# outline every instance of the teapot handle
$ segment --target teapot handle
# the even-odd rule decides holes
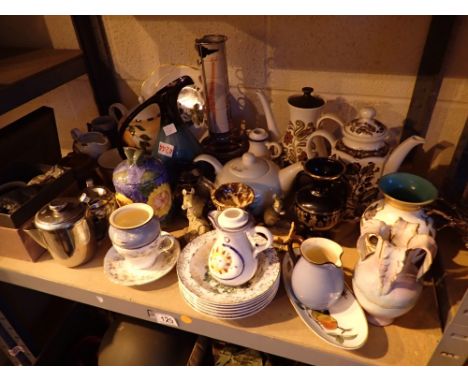
[[[310,135],[306,142],[306,148],[307,158],[310,159],[315,157],[317,153],[318,152],[314,149],[315,145],[313,141],[314,138],[320,136],[326,139],[330,144],[332,149],[335,147],[336,141],[335,137],[329,132],[326,130],[317,130]]]
[[[319,128],[320,130],[320,126],[323,121],[328,119],[332,120],[337,123],[340,127],[342,129],[344,128],[344,124],[343,122],[340,118],[333,114],[323,114],[317,121],[316,125],[318,130]]]
[[[267,242],[263,245],[256,247],[255,248],[253,252],[253,257],[255,257],[261,252],[271,247],[272,247],[273,241],[273,236],[271,232],[265,227],[261,226],[258,226],[254,227],[255,234],[262,234],[267,237]]]
[[[295,235],[291,237],[291,238],[288,242],[287,247],[288,245],[288,252],[292,261],[294,265],[296,264],[300,255],[298,255],[294,252],[293,245],[295,243],[301,245],[304,240],[303,236]]]
[[[79,140],[80,136],[84,134],[81,130],[77,128],[73,128],[70,132],[71,135],[73,140],[75,141]]]
[[[266,142],[265,144],[268,149],[270,152],[271,159],[274,159],[279,158],[282,152],[282,147],[279,143],[275,142]],[[273,148],[273,150],[270,150],[270,148]]]

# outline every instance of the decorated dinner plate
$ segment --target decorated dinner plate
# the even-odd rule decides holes
[[[234,287],[223,285],[210,276],[208,269],[208,261],[209,253],[216,239],[216,231],[211,231],[196,238],[184,247],[180,254],[177,266],[177,273],[179,278],[179,282],[193,295],[207,303],[219,305],[241,305],[258,298],[262,298],[274,285],[280,273],[280,263],[275,249],[271,248],[261,252],[258,256],[258,266],[257,271],[252,279],[243,285]]]
[[[127,286],[135,286],[147,284],[161,278],[171,271],[177,262],[178,257],[180,253],[180,245],[176,239],[174,247],[169,250],[164,252],[157,257],[154,263],[150,268],[140,269],[136,269],[129,264],[113,247],[109,249],[104,258],[104,272],[110,281],[116,284]]]
[[[262,302],[251,308],[244,310],[240,312],[228,312],[228,313],[216,311],[210,311],[194,302],[189,299],[184,300],[189,304],[193,309],[203,314],[213,317],[225,320],[233,320],[242,319],[256,314],[268,306],[273,300],[276,294],[277,289],[272,295]]]
[[[250,304],[245,304],[241,306],[230,305],[228,306],[214,306],[205,304],[204,301],[199,299],[192,295],[184,288],[182,284],[179,284],[180,290],[185,300],[196,306],[200,309],[207,313],[215,315],[223,314],[226,315],[234,315],[241,314],[247,311],[255,310],[258,306],[262,305],[265,301],[270,300],[274,298],[278,290],[279,286],[279,280],[271,289],[271,291],[267,294],[260,300],[256,300]]]
[[[285,289],[291,303],[299,316],[306,325],[318,336],[323,340],[334,346],[345,349],[351,350],[361,348],[365,343],[368,336],[368,324],[364,312],[352,293],[349,287],[345,284],[345,288],[341,297],[326,311],[318,311],[312,310],[304,306],[296,298],[291,287],[291,278],[293,267],[293,263],[289,255],[285,255],[282,264],[282,273]]]

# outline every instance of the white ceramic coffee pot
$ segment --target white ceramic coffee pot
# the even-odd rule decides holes
[[[208,267],[211,276],[221,283],[230,286],[239,286],[249,281],[255,274],[258,264],[257,256],[263,251],[271,247],[273,242],[273,237],[270,231],[266,227],[260,226],[254,226],[253,221],[248,212],[239,208],[228,208],[223,211],[213,211],[208,215],[216,229],[217,233],[216,240],[209,254]],[[255,241],[255,236],[259,233],[266,237],[266,242],[260,245],[256,245]]]
[[[312,94],[314,89],[310,87],[302,87],[303,94],[296,94],[288,97],[289,117],[289,121],[287,129],[281,140],[284,156],[289,163],[293,163],[307,160],[306,145],[308,136],[315,131],[318,125],[316,122],[321,115],[326,102],[321,98]],[[276,122],[269,104],[263,92],[257,90],[257,94],[262,104],[267,122],[268,129],[274,140],[279,141],[280,139]]]

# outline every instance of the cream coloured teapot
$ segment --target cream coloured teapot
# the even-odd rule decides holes
[[[219,186],[226,183],[245,183],[253,189],[255,194],[255,200],[251,207],[252,212],[256,215],[261,214],[266,206],[272,205],[274,195],[281,195],[285,196],[289,191],[296,176],[303,168],[303,162],[298,162],[281,169],[275,163],[270,160],[258,157],[250,152],[246,152],[241,157],[235,158],[227,162],[224,166],[214,157],[206,154],[202,154],[195,157],[194,162],[205,161],[213,166],[216,173],[215,186]]]
[[[360,217],[365,208],[372,202],[376,200],[378,193],[377,183],[382,175],[397,171],[407,154],[416,146],[424,143],[425,139],[419,136],[414,135],[408,138],[393,149],[388,141],[389,134],[387,127],[375,118],[376,112],[372,107],[361,108],[358,117],[346,124],[333,114],[325,114],[317,122],[318,127],[324,119],[331,119],[341,126],[341,136],[338,140],[333,134],[323,129],[318,129],[309,136],[306,147],[308,157],[312,158],[317,155],[314,138],[319,137],[325,138],[331,146],[330,156],[341,160],[346,163],[346,177],[350,187],[345,215],[345,220],[352,220]]]

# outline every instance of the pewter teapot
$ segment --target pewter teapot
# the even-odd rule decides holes
[[[397,171],[407,154],[416,146],[424,143],[425,139],[419,136],[414,135],[408,138],[393,149],[388,141],[389,133],[387,127],[375,118],[376,110],[368,106],[359,111],[359,117],[345,124],[336,116],[332,114],[325,114],[317,122],[318,127],[324,119],[331,119],[341,126],[341,137],[337,140],[334,135],[326,130],[320,129],[312,133],[308,139],[306,147],[308,157],[312,158],[317,155],[314,138],[319,137],[325,138],[331,146],[330,156],[340,159],[347,164],[346,175],[350,188],[347,204],[346,218],[358,218],[365,208],[377,198],[378,192],[377,182],[383,175]]]
[[[57,198],[42,208],[36,213],[34,221],[36,228],[25,230],[28,235],[35,240],[38,244],[47,249],[55,261],[67,267],[76,267],[87,262],[94,256],[97,246],[93,221],[88,206],[84,203],[74,198]]]

